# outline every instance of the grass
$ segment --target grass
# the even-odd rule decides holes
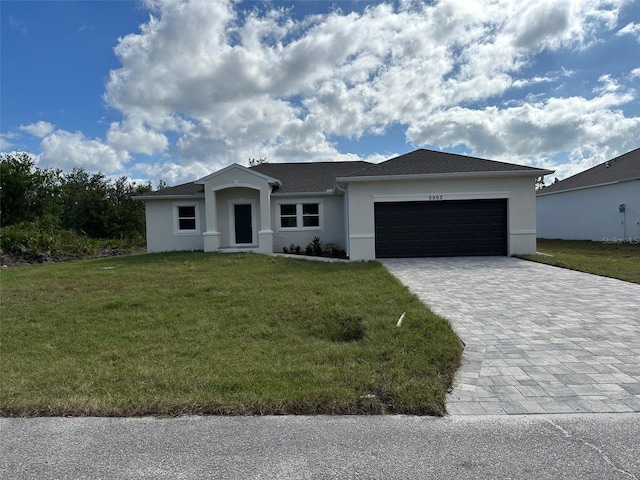
[[[537,251],[552,256],[538,255],[523,255],[521,258],[547,264],[627,281],[640,284],[640,245],[632,243],[616,243],[606,244],[601,242],[556,240],[538,239]]]
[[[206,414],[445,414],[445,396],[461,359],[461,345],[447,321],[429,311],[377,262],[331,264],[249,254],[168,253],[118,257],[2,270],[0,383],[0,414],[7,416],[93,415],[107,416]],[[407,311],[402,327],[395,327],[401,313]]]

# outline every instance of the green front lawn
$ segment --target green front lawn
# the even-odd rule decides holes
[[[3,270],[1,274],[0,333],[0,414],[7,416],[62,415],[299,414],[352,414],[375,413],[445,414],[445,396],[461,359],[461,345],[447,321],[429,311],[377,262],[331,264],[249,254],[172,253],[129,256]],[[395,325],[403,311],[407,314],[401,327]]]
[[[547,255],[523,255],[522,258],[565,268],[619,279],[640,284],[640,245],[636,243],[607,243],[587,241],[574,241],[537,239],[537,251]]]

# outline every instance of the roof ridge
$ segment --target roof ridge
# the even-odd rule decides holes
[[[337,161],[320,161],[298,162],[266,162],[248,167],[252,169],[258,167],[265,165],[307,165],[330,164],[336,164],[359,163],[366,163],[371,165],[375,165],[374,163],[363,160],[339,160]]]
[[[353,172],[350,176],[383,176],[455,173],[526,171],[536,171],[546,175],[550,171],[540,168],[460,154],[421,148],[415,150]]]

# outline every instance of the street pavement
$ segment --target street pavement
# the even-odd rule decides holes
[[[391,259],[382,261],[384,266],[435,312],[450,320],[456,332],[466,345],[461,368],[457,372],[454,388],[448,397],[447,409],[450,414],[495,415],[506,414],[640,412],[640,285],[509,257],[467,257],[457,258]]]
[[[314,416],[135,418],[70,418],[0,419],[0,478],[9,480],[132,479],[386,479],[566,479],[640,479],[640,415],[620,413],[555,415],[414,417],[410,416]]]

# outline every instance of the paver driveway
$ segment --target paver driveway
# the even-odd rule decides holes
[[[449,319],[460,338],[466,343],[461,370],[457,374],[453,390],[448,397],[447,409],[450,414],[501,414],[607,412],[640,412],[640,285],[507,257],[392,259],[382,261],[384,266],[435,312]]]

